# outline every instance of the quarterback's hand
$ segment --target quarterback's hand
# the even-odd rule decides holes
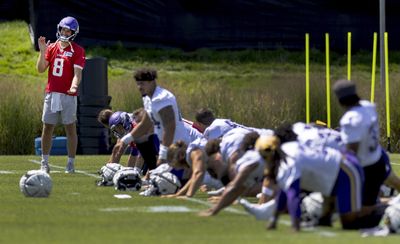
[[[38,46],[40,51],[45,52],[50,43],[50,40],[47,41],[47,44],[46,42],[46,38],[42,36],[41,35],[38,39]]]
[[[77,89],[78,87],[74,85],[72,86],[71,86],[69,90],[66,92],[69,94],[73,94],[77,92]]]

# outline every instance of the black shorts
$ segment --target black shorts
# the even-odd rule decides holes
[[[365,179],[363,189],[363,206],[367,206],[376,205],[381,186],[388,176],[391,171],[390,161],[387,153],[382,149],[382,154],[379,160],[374,164],[369,166],[363,167]]]

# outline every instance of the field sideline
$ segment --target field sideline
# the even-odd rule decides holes
[[[19,190],[18,183],[21,176],[28,170],[38,168],[39,156],[1,156],[0,161],[1,196],[0,207],[0,243],[95,243],[106,242],[121,243],[129,241],[148,243],[264,243],[271,241],[275,243],[350,243],[399,243],[400,236],[393,236],[385,238],[361,238],[360,233],[356,231],[341,231],[337,222],[334,228],[320,228],[305,231],[295,235],[288,226],[289,221],[288,217],[284,216],[277,231],[266,231],[264,222],[257,221],[251,216],[247,215],[241,207],[236,205],[214,217],[208,218],[197,217],[197,212],[207,208],[208,204],[205,193],[198,193],[192,200],[170,199],[155,197],[140,197],[137,192],[117,192],[111,187],[95,187],[96,173],[108,156],[78,156],[76,167],[78,171],[73,175],[67,175],[63,173],[65,156],[57,156],[51,157],[53,186],[53,190],[49,199],[25,198]],[[393,168],[400,175],[400,155],[392,154]],[[116,199],[114,194],[127,194],[133,197],[129,199]]]

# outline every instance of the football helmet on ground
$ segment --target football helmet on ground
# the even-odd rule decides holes
[[[317,192],[314,192],[304,197],[301,203],[301,221],[303,226],[307,227],[316,226],[318,223],[319,219],[322,215],[323,205],[323,198],[322,194]]]
[[[386,208],[385,213],[383,217],[384,224],[388,227],[391,233],[400,233],[400,204],[398,203],[390,205]]]
[[[145,196],[152,196],[165,195],[172,194],[176,193],[181,186],[181,184],[178,178],[173,174],[169,172],[163,172],[159,174],[151,174],[150,177],[150,183],[148,188],[144,191],[140,193],[140,195]]]
[[[116,190],[120,190],[124,191],[126,190],[135,191],[140,190],[140,189],[142,185],[142,181],[140,177],[140,173],[134,168],[130,167],[122,167],[121,169],[116,172],[113,178],[113,182]]]
[[[116,172],[121,169],[122,166],[120,164],[114,163],[108,163],[102,167],[99,172],[98,172],[101,177],[101,178],[97,183],[98,186],[111,186],[115,183],[113,183],[113,178]]]
[[[27,197],[47,197],[50,195],[52,188],[52,181],[49,175],[45,171],[39,170],[31,170],[21,177],[19,184],[21,192]]]

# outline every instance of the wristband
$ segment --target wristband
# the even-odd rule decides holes
[[[273,190],[267,187],[263,186],[262,189],[262,193],[267,196],[272,196],[274,192]]]
[[[134,139],[131,133],[128,133],[128,134],[122,137],[121,140],[124,144],[128,144],[132,142]]]
[[[163,159],[163,160],[167,159],[167,157],[168,147],[162,144],[160,144],[159,153],[159,159]]]

